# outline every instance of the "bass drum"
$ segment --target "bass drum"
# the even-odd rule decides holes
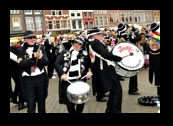
[[[117,74],[119,74],[119,75],[127,78],[137,75],[140,70],[144,64],[144,55],[140,49],[134,44],[129,42],[119,42],[121,43],[117,43],[114,47],[111,52],[112,52],[112,54],[116,55],[121,57],[126,55],[130,53],[131,52],[133,52],[133,55],[131,56],[126,57],[121,60],[120,62],[116,62],[115,65],[115,69]]]
[[[91,90],[90,86],[86,83],[82,81],[78,81],[74,82],[68,86],[67,91],[67,96],[70,102],[72,102],[76,104],[80,104],[84,103],[90,99],[91,95]]]

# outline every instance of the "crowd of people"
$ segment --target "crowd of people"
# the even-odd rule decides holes
[[[46,100],[48,93],[49,79],[57,79],[53,75],[55,70],[60,80],[56,83],[60,86],[58,91],[59,97],[59,104],[65,104],[69,113],[82,113],[86,103],[78,104],[73,103],[67,96],[67,89],[71,82],[81,81],[85,82],[90,78],[92,81],[92,92],[96,99],[97,102],[107,102],[105,113],[122,113],[122,88],[121,83],[125,78],[125,76],[118,74],[111,63],[121,62],[125,58],[133,55],[132,53],[121,56],[117,54],[113,54],[112,51],[117,44],[123,42],[129,42],[136,46],[142,53],[144,57],[144,63],[141,69],[149,69],[149,82],[153,84],[153,77],[155,77],[155,85],[157,88],[157,95],[160,102],[160,24],[154,23],[141,29],[136,28],[132,25],[130,26],[125,23],[120,23],[117,30],[106,27],[103,31],[97,27],[87,30],[81,30],[78,34],[74,33],[67,35],[52,36],[51,32],[46,32],[48,33],[42,36],[42,41],[37,41],[36,35],[30,30],[25,32],[24,41],[20,41],[15,45],[10,45],[10,60],[11,64],[10,75],[10,102],[18,105],[18,111],[27,107],[27,113],[36,113],[36,104],[38,107],[38,113],[46,113]],[[138,87],[138,78],[136,73],[134,76],[129,77],[129,87],[128,91],[129,95],[140,95]],[[11,77],[14,81],[15,85],[14,91],[12,88]],[[104,98],[108,96],[108,100]]]

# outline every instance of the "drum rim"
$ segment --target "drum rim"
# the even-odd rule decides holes
[[[87,93],[88,93],[88,91],[90,92],[92,90],[90,86],[89,89],[90,90],[85,91],[87,92],[82,93],[79,95],[83,95]],[[67,90],[67,92],[71,94],[76,95],[78,96],[79,94],[74,94],[70,92]],[[90,96],[91,96],[91,95],[90,94]]]
[[[145,58],[143,53],[137,46],[136,44],[135,46],[135,44],[131,42],[124,41],[122,42],[118,42],[117,45],[123,43],[129,43],[133,45],[139,49],[139,51],[143,54],[143,58]],[[125,70],[132,71],[137,71],[141,69],[143,68],[133,70],[129,70],[124,68],[121,67],[123,66],[121,66],[117,63],[115,61],[116,65],[117,65],[121,68]],[[110,50],[113,51],[113,50],[114,49]],[[115,47],[115,46],[114,45],[114,47]]]

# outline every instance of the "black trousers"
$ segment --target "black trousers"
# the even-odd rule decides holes
[[[129,92],[134,92],[138,91],[138,84],[137,79],[137,75],[136,75],[132,77],[130,77],[129,82]]]
[[[107,104],[107,109],[109,112],[110,113],[121,113],[122,109],[121,110],[122,102],[122,88],[120,83],[118,84],[117,82],[117,84],[113,86],[109,93],[109,96]]]
[[[21,69],[17,67],[11,70],[10,81],[10,96],[13,100],[17,100],[17,96],[19,99],[19,101],[18,102],[23,104],[25,101],[23,92],[22,87],[22,78],[20,70]],[[14,92],[12,89],[11,78],[14,80],[15,85]]]
[[[50,78],[51,79],[53,75],[54,69],[54,62],[50,62],[48,65],[47,70],[49,79]]]
[[[45,104],[45,96],[46,92],[45,94],[46,82],[45,73],[40,74],[42,75],[32,76],[25,76],[24,79],[24,83],[23,81],[24,85],[25,97],[27,104],[27,113],[35,113],[36,109],[36,102],[38,105],[38,113],[46,113]]]
[[[63,97],[65,101],[65,103],[67,107],[68,112],[71,113],[82,113],[84,108],[85,103],[81,104],[77,104],[70,102],[67,96],[67,88],[70,84],[66,81],[62,81],[62,87],[63,93]]]

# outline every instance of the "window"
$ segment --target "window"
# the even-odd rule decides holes
[[[149,14],[149,21],[152,21],[152,16],[153,15]]]
[[[124,22],[124,14],[122,12],[122,22]]]
[[[81,30],[82,27],[82,20],[78,20],[78,25]]]
[[[67,21],[63,21],[63,27],[66,28],[67,28]]]
[[[92,18],[92,12],[89,12],[89,17]]]
[[[94,10],[94,13],[97,14],[98,12],[98,10]]]
[[[51,15],[56,15],[56,11],[54,10],[52,10],[51,13]]]
[[[74,17],[76,15],[73,13],[71,13],[71,16]]]
[[[56,21],[56,28],[59,29],[60,29],[60,21]]]
[[[142,22],[145,22],[145,15],[146,14],[142,13]]]
[[[53,25],[52,21],[48,21],[48,29],[53,29]]]
[[[95,22],[97,27],[99,25],[98,22],[98,17],[95,17]]]
[[[147,13],[146,17],[147,15],[147,21],[149,21],[149,15]]]
[[[106,14],[107,12],[107,10],[103,10],[103,13]]]
[[[138,22],[141,22],[141,14],[138,14]]]
[[[72,20],[72,25],[73,29],[76,29],[76,21],[74,20]]]
[[[32,10],[24,10],[24,13],[27,14],[32,14]]]
[[[12,18],[13,25],[13,29],[14,31],[21,30],[20,19],[20,18],[15,17],[17,18]]]
[[[87,12],[84,12],[84,18],[87,18]]]
[[[134,14],[135,18],[135,22],[138,22],[137,15],[138,14]]]
[[[77,16],[80,16],[80,13],[77,13]]]
[[[107,17],[104,17],[104,25],[107,25]]]
[[[132,19],[132,14],[131,12],[129,18],[130,22],[134,21]]]
[[[34,28],[34,26],[33,17],[25,17],[27,30],[35,31]]]
[[[128,13],[126,13],[126,22],[128,22]]]
[[[88,22],[85,22],[85,28],[88,29],[89,27],[88,26]]]
[[[62,10],[58,10],[58,15],[62,15]]]
[[[110,22],[113,22],[113,13],[110,13],[109,16]]]
[[[34,14],[40,14],[41,10],[34,10]]]
[[[90,29],[94,27],[93,25],[93,21],[90,21]]]
[[[115,15],[114,16],[115,22],[118,22],[119,21],[118,12],[117,12],[113,14]]]
[[[99,14],[102,14],[102,10],[98,10]]]
[[[37,31],[42,29],[42,20],[41,22],[42,18],[43,17],[35,17],[36,27],[36,29]]]
[[[19,10],[11,10],[11,14],[19,14]]]
[[[100,19],[100,25],[103,25],[103,20],[101,16]]]

